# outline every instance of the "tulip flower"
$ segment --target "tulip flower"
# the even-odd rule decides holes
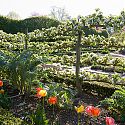
[[[37,92],[37,96],[38,98],[45,97],[47,95],[47,91],[45,90],[41,90]]]
[[[82,105],[78,107],[75,106],[75,111],[76,109],[77,113],[81,113],[84,112],[84,106]]]
[[[52,104],[53,108],[53,117],[55,120],[55,113],[54,106],[57,102],[57,97],[53,96],[51,97],[49,97],[48,102],[50,104]]]
[[[94,108],[94,106],[87,106],[85,110],[86,113],[91,116],[92,115],[92,111]]]
[[[40,88],[36,88],[37,92],[38,92],[43,89],[39,87]]]
[[[3,83],[0,79],[0,87],[4,86],[3,85]]]
[[[94,109],[92,111],[92,116],[94,117],[98,117],[99,116],[101,111],[100,110],[99,108],[94,107]]]
[[[53,104],[53,105],[57,103],[57,97],[50,97],[48,100],[49,104]]]
[[[106,125],[115,125],[115,120],[111,117],[106,117]]]
[[[101,111],[100,110],[99,108],[92,106],[87,106],[85,110],[88,115],[91,116],[95,117],[99,116]]]
[[[78,115],[78,125],[80,125],[79,118],[80,120],[80,113],[83,113],[84,111],[84,106],[82,105],[78,107],[75,106],[75,110],[77,111]]]

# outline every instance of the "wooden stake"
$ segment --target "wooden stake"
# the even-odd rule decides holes
[[[82,84],[81,86],[79,76],[80,70],[80,53],[81,55],[80,47],[82,35],[82,31],[78,31],[78,39],[76,45],[76,86],[78,90],[78,95],[82,95]]]

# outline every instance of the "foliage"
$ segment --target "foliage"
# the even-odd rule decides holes
[[[41,63],[42,63],[39,57],[38,59],[35,54],[34,56],[34,53],[30,51],[23,51],[23,52],[12,55],[9,56],[9,60],[7,61],[6,62],[7,58],[4,56],[2,57],[5,57],[5,60],[2,61],[6,61],[4,65],[3,64],[3,68],[5,67],[6,78],[9,78],[10,82],[11,83],[20,90],[20,93],[24,93],[24,92],[28,94],[29,92],[30,94],[31,89],[31,85],[33,80],[35,79],[36,74],[35,70],[36,72],[36,66]]]
[[[6,68],[9,58],[10,60],[10,56],[14,55],[13,54],[7,51],[0,51],[0,79],[6,79],[7,77],[6,70],[7,72],[7,66]]]
[[[7,94],[0,94],[0,106],[5,109],[10,109],[11,103],[10,97],[9,99]]]
[[[30,32],[35,30],[37,29],[48,28],[53,27],[57,27],[60,23],[60,22],[54,19],[49,18],[44,16],[40,17],[35,17],[27,18],[23,20],[19,20],[11,19],[6,17],[0,16],[0,30],[3,30],[5,32],[14,34],[15,33],[19,32],[26,33],[26,31],[27,27],[29,32],[30,30]],[[11,14],[10,16],[12,16]],[[15,14],[14,16],[16,16]]]
[[[20,24],[22,28],[22,29],[26,29],[27,28],[29,33],[30,32],[31,32],[38,29],[41,30],[43,29],[41,28],[49,29],[47,28],[53,27],[57,27],[60,23],[60,22],[54,19],[49,18],[45,16],[40,16],[42,17],[33,17],[22,20]],[[24,32],[25,34],[25,31],[21,31]]]
[[[3,30],[4,32],[11,33],[15,33],[19,32],[19,27],[20,29],[19,22],[18,20],[14,20],[6,17],[0,16],[0,30]]]
[[[28,44],[28,48],[31,49],[36,49],[42,51],[42,53],[46,52],[55,54],[56,53],[60,53],[64,52],[67,53],[73,51],[75,51],[75,46],[76,36],[73,35],[72,27],[70,30],[67,28],[72,26],[67,26],[67,24],[61,24],[63,25],[59,25],[56,29],[56,27],[52,27],[48,29],[42,28],[42,30],[34,30],[34,32],[31,32],[26,35],[22,33],[12,34],[8,34],[2,31],[0,31],[0,45],[1,49],[7,49],[17,51],[22,51],[24,48],[25,41],[27,38]],[[120,33],[122,34],[118,34],[119,36],[116,35],[112,37],[106,38],[102,36],[90,35],[87,37],[83,36],[82,39],[81,44],[81,48],[82,52],[86,51],[90,52],[91,51],[96,52],[105,51],[106,53],[110,51],[121,50],[123,50],[125,43],[123,39],[125,39],[124,37],[125,37],[124,32]],[[40,48],[44,45],[43,50],[40,50]],[[68,33],[67,31],[68,29]]]
[[[0,108],[0,124],[3,125],[14,125],[14,124],[18,125],[22,125],[22,122],[24,122],[20,119],[15,117],[8,111],[6,109]]]
[[[103,97],[107,96],[107,97],[111,96],[114,92],[114,91],[120,87],[120,85],[123,85],[124,87],[124,80],[125,79],[121,78],[120,79],[121,82],[119,86],[119,81],[115,83],[112,83],[113,77],[112,75],[98,74],[84,71],[84,72],[81,73],[80,82],[82,85],[83,90],[89,93],[95,93],[99,95],[99,96],[103,96]],[[65,83],[66,85],[75,87],[75,75],[67,69],[66,71],[57,71],[52,69],[48,69],[44,71],[49,72],[49,79],[51,79],[51,81],[60,83]],[[61,84],[62,87],[63,84]],[[44,77],[43,80],[44,82]]]
[[[30,115],[30,119],[32,120],[32,124],[39,125],[48,125],[48,121],[46,117],[45,110],[41,105],[40,103],[37,107],[36,111]]]
[[[110,98],[106,98],[105,100],[101,101],[101,105],[108,107],[108,109],[112,111],[112,115],[115,115],[115,117],[118,121],[117,117],[118,119],[120,114],[121,121],[124,122],[125,122],[125,90],[123,89],[119,89],[121,90],[116,90],[112,95]]]
[[[48,85],[49,90],[48,91],[48,97],[51,96],[56,96],[58,99],[58,105],[63,108],[70,108],[68,107],[72,108],[72,101],[73,103],[72,99],[73,101],[75,94],[76,96],[76,90],[71,89],[73,88],[67,87],[64,83],[60,84],[62,83],[52,83]]]

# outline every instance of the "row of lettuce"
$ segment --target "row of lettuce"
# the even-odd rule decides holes
[[[36,30],[33,32],[28,33],[27,35],[22,33],[12,34],[8,34],[2,31],[0,31],[0,47],[3,49],[7,49],[14,50],[16,49],[21,50],[19,49],[23,50],[26,43],[27,41],[27,45],[28,49],[34,49],[39,50],[40,48],[43,50],[45,50],[45,52],[50,51],[51,53],[54,52],[60,53],[61,52],[66,52],[68,51],[72,53],[72,51],[75,51],[75,46],[77,39],[77,35],[73,35],[68,32],[65,31],[65,34],[62,29],[58,30],[55,28],[49,28],[51,29]],[[121,32],[114,35],[107,38],[106,38],[102,36],[90,35],[87,37],[86,37],[83,35],[81,43],[81,48],[83,52],[86,51],[86,52],[91,50],[94,51],[104,50],[113,51],[117,50],[118,51],[124,50],[125,42],[125,32]]]

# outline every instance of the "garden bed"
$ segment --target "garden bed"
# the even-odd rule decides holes
[[[19,118],[25,121],[26,121],[27,124],[31,122],[29,118],[27,116],[35,111],[36,109],[37,104],[39,100],[35,96],[31,96],[26,98],[22,95],[12,98],[12,100],[13,104],[10,110],[11,112],[14,116]],[[59,108],[58,105],[56,105],[54,110],[56,118],[53,118],[53,110],[52,106],[47,106],[49,105],[45,104],[45,110],[47,119],[51,122],[48,123],[50,124],[53,122],[51,121],[56,122],[57,119],[59,125],[77,125],[78,120],[78,116],[77,112],[73,109],[66,108],[68,109],[63,108]],[[98,103],[99,105],[99,101],[103,100],[102,99],[95,96],[89,94],[83,93],[84,94],[80,97],[78,98],[77,96],[73,101],[73,107],[78,105],[79,102],[83,104],[84,104],[84,106],[90,105],[97,106]],[[83,114],[81,114],[80,119],[80,125],[86,125],[87,119],[87,117]],[[108,113],[107,112],[106,110],[102,109],[104,114]],[[91,123],[94,124],[95,120],[94,122],[92,118],[91,120]]]

